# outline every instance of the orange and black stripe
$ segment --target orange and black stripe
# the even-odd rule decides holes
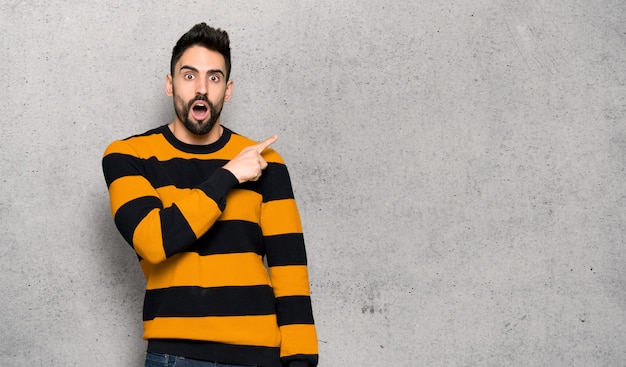
[[[278,366],[293,360],[312,366],[317,364],[317,341],[311,306],[307,269],[307,261],[301,224],[287,169],[281,157],[271,148],[262,153],[269,164],[259,181],[239,185],[232,174],[221,167],[246,147],[257,143],[225,128],[221,138],[210,146],[191,146],[177,140],[166,125],[156,129],[110,144],[103,157],[103,168],[110,195],[112,215],[121,234],[136,252],[147,281],[144,309],[144,338],[149,339],[149,350],[201,359],[240,364]]]

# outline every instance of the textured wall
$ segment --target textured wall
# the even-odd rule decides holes
[[[178,37],[199,21],[228,29],[232,39],[235,94],[223,113],[223,124],[258,141],[276,132],[281,138],[274,146],[289,163],[305,227],[322,366],[366,365],[429,366],[626,366],[626,30],[626,1],[614,0],[349,1],[118,1],[6,1],[0,5],[0,113],[3,122],[0,143],[0,211],[1,299],[0,357],[3,366],[138,366],[142,364],[141,315],[143,279],[133,254],[112,225],[100,163],[101,154],[109,142],[172,121],[171,101],[162,92],[171,49]]]

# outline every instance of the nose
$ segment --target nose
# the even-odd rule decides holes
[[[203,78],[197,78],[196,87],[196,93],[204,95],[207,95],[208,93],[208,81]]]

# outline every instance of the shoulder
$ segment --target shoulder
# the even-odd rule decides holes
[[[141,134],[133,135],[124,139],[114,141],[108,145],[104,153],[104,156],[114,153],[116,153],[137,156],[139,152],[147,148],[152,148],[161,144],[165,139],[163,136],[163,126],[149,130]]]
[[[240,149],[250,146],[255,145],[261,143],[254,140],[246,137],[235,132],[230,129],[231,137],[229,144],[235,145]],[[285,164],[284,160],[278,152],[271,147],[267,147],[262,153],[263,158],[269,163],[274,163]]]

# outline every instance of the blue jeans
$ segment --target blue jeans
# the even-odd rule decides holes
[[[241,365],[225,364],[214,362],[191,359],[183,357],[157,353],[147,353],[144,367],[256,367],[254,366],[245,366]]]

